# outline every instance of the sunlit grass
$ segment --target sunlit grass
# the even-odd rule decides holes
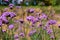
[[[23,8],[45,8],[42,10],[47,9],[48,6],[23,6]],[[52,6],[58,15],[60,12],[60,5],[58,6]],[[1,6],[0,4],[0,9],[4,9],[6,7],[7,8],[9,6]]]

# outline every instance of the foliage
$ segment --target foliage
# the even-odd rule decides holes
[[[43,0],[43,2],[47,5],[55,5],[56,4],[56,0]]]

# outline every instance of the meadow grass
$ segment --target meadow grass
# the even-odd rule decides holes
[[[48,8],[48,6],[22,6],[25,8],[45,8],[43,10]],[[56,13],[57,14],[59,14],[60,12],[60,5],[56,6],[52,6]],[[0,9],[3,9],[9,7],[7,6],[1,6],[0,4]]]

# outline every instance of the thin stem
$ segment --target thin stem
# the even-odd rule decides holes
[[[44,40],[43,35],[43,26],[41,26],[41,30],[42,40]],[[41,20],[41,24],[43,21],[44,20]]]
[[[2,26],[1,28],[1,32],[3,35],[2,30]],[[1,38],[2,38],[2,37],[1,36]]]
[[[53,26],[52,24],[52,27],[54,38],[56,40],[56,38]]]
[[[25,12],[23,8],[24,7],[21,7],[23,12],[23,15],[22,16],[24,21]]]

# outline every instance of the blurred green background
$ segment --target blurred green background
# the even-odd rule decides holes
[[[60,5],[60,0],[23,0],[22,5],[28,5],[26,4],[31,5],[41,5],[39,6],[43,5],[47,5],[46,6],[52,5],[55,6],[56,5]],[[4,3],[4,0],[1,1],[1,0],[0,1],[0,4],[2,4]],[[13,0],[9,0],[9,3],[12,3]],[[15,1],[17,2],[18,0]],[[3,3],[1,3],[1,2],[2,2]]]

